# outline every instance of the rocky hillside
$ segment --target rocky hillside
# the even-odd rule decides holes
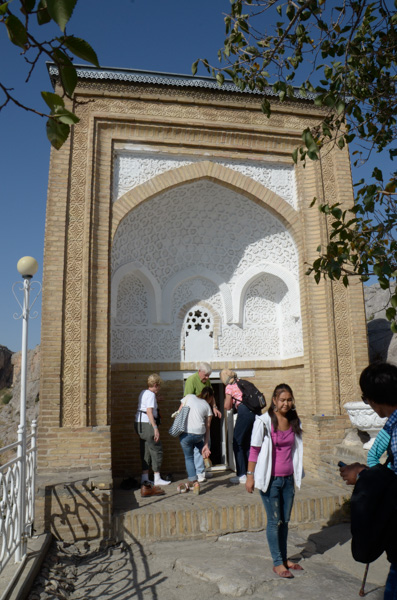
[[[391,333],[390,324],[385,315],[386,309],[389,305],[390,292],[381,289],[378,283],[371,286],[364,286],[364,293],[367,323],[370,361],[373,362],[377,360],[387,361],[397,365],[397,335]]]
[[[0,381],[6,383],[0,389],[0,448],[17,441],[17,429],[20,417],[20,385],[21,363],[21,352],[13,353],[3,346],[0,346]],[[40,345],[28,352],[27,385],[27,421],[28,427],[33,420],[38,418],[39,408],[40,357]]]

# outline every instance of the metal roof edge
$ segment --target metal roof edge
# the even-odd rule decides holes
[[[230,80],[225,80],[222,86],[219,86],[214,78],[170,73],[121,68],[96,67],[81,65],[74,65],[76,69],[78,78],[83,79],[103,81],[117,81],[129,83],[142,83],[158,85],[166,85],[180,87],[201,88],[243,94],[250,94],[272,96],[278,98],[278,93],[274,91],[271,86],[266,87],[264,92],[257,89],[251,90],[247,88],[243,91]],[[47,62],[46,64],[52,84],[55,88],[55,82],[59,75],[58,67],[53,63]],[[298,88],[294,88],[296,99],[309,101],[313,101],[316,96],[313,92],[303,95]]]

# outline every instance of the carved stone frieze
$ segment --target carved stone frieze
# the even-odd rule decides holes
[[[130,190],[155,176],[173,169],[190,164],[200,162],[203,158],[191,155],[176,155],[163,153],[127,150],[115,152],[114,164],[114,180],[113,197],[115,201]],[[223,165],[251,178],[277,194],[285,200],[295,209],[297,208],[297,198],[294,171],[293,166],[280,165],[257,161],[222,160],[213,156],[210,161]],[[209,160],[207,155],[204,160]]]
[[[355,387],[354,374],[354,367],[350,334],[352,329],[347,290],[341,281],[332,281],[335,322],[336,348],[336,352],[338,364],[340,399],[341,405],[351,400],[354,396]],[[333,158],[333,153],[328,153],[322,161],[325,196],[326,201],[331,204],[337,201],[336,191],[337,187],[335,177],[335,170]],[[328,217],[329,228],[332,223],[332,218]]]

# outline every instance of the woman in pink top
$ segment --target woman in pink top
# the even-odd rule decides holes
[[[226,387],[225,390],[225,397],[224,406],[225,410],[233,409],[238,414],[233,433],[233,449],[236,467],[236,476],[230,479],[231,483],[237,483],[245,484],[252,428],[255,420],[255,413],[242,403],[242,392],[237,384],[238,378],[236,373],[229,369],[223,369],[220,373],[220,378]]]
[[[287,544],[288,528],[295,492],[295,483],[299,487],[303,475],[302,456],[302,434],[301,425],[296,410],[292,389],[286,384],[280,384],[275,388],[272,398],[272,402],[268,412],[257,418],[253,428],[247,474],[246,488],[249,493],[253,493],[254,487],[258,487],[267,515],[267,527],[266,534],[273,561],[273,570],[276,575],[285,578],[293,578],[291,570],[303,570],[300,565],[292,562],[287,557]]]

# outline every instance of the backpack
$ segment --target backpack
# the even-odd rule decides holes
[[[382,463],[361,472],[354,488],[350,503],[351,511],[352,555],[357,562],[367,563],[373,562],[386,550],[389,559],[394,563],[396,559],[397,529],[397,474]]]
[[[250,410],[259,416],[261,414],[262,410],[266,405],[265,397],[257,388],[254,384],[246,380],[240,379],[236,382],[242,394],[242,403]]]

